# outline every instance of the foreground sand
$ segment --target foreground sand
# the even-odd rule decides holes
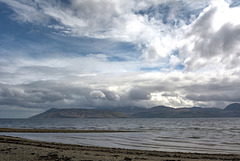
[[[132,161],[142,161],[146,160],[163,161],[211,161],[227,160],[236,161],[240,161],[240,155],[228,154],[230,155],[218,154],[200,154],[186,153],[166,152],[135,150],[120,149],[110,148],[96,147],[73,145],[56,143],[52,143],[37,141],[6,136],[0,136],[0,161],[41,161],[45,160],[54,161],[127,161],[125,160]]]

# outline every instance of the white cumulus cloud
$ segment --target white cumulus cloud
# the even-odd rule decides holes
[[[238,67],[239,62],[240,31],[240,22],[238,16],[240,13],[240,8],[238,7],[230,8],[228,3],[222,0],[220,1],[215,1],[200,14],[196,21],[189,25],[186,29],[186,38],[183,46],[180,51],[183,59],[185,59],[184,64],[188,70],[194,70],[204,68],[233,68]]]

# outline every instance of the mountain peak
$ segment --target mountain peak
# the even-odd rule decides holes
[[[227,117],[240,117],[240,104],[238,103],[234,103],[229,105],[224,109],[214,108],[213,108],[191,107],[193,108],[175,108],[164,106],[156,106],[149,109],[142,108],[136,107],[120,107],[116,108],[96,109],[79,109],[75,108],[69,109],[61,109],[53,108],[46,111],[40,114],[36,115],[30,118],[124,118],[128,117],[149,118],[194,118]]]
[[[152,107],[151,110],[170,110],[175,108],[164,106],[154,106],[156,107]]]
[[[89,109],[62,109],[52,108],[40,114],[30,117],[31,118],[120,118],[127,117],[127,116],[119,112],[108,110]]]
[[[226,109],[223,110],[232,111],[240,111],[240,103],[235,103],[231,104],[224,108]]]

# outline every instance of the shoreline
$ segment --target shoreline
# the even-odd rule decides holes
[[[27,129],[21,128],[23,129],[19,128],[0,128],[0,132],[15,133],[115,133],[132,132],[140,132],[138,131],[127,131],[121,130],[123,131],[119,130],[83,130],[67,129]]]
[[[4,136],[0,135],[0,157],[2,161],[13,160],[11,161],[20,160],[28,161],[35,160],[50,160],[73,161],[83,160],[96,161],[105,161],[114,160],[118,161],[129,160],[134,160],[138,161],[145,160],[152,160],[165,161],[169,160],[176,161],[198,161],[202,160],[206,161],[233,160],[240,160],[240,154],[209,154],[193,153],[171,152],[153,151],[141,150],[125,149],[111,148],[101,147],[87,146],[67,144],[46,142],[19,138],[18,137]]]

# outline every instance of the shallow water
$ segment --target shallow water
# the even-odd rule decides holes
[[[30,119],[0,119],[0,127],[13,128],[32,128],[55,129],[69,129],[92,130],[127,130],[140,131],[138,132],[116,133],[38,133],[1,133],[0,135],[5,135],[16,136],[36,140],[56,142],[84,145],[102,146],[118,148],[141,149],[146,150],[169,151],[188,152],[211,153],[240,153],[240,118],[206,118],[202,119],[190,118],[171,118],[167,119],[153,118],[131,118],[127,119]]]

